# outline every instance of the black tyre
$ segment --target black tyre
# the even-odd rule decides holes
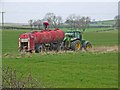
[[[77,51],[81,49],[81,42],[78,40],[74,41],[71,43],[71,49],[75,51]]]
[[[87,51],[91,49],[92,48],[92,44],[89,42],[85,42],[84,45],[84,49]]]
[[[35,47],[35,53],[40,53],[41,51],[41,46],[37,44]]]

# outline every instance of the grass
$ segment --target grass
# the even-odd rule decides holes
[[[81,88],[87,88],[85,87],[92,88],[110,87],[113,88],[117,87],[117,67],[117,53],[95,54],[97,53],[68,53],[64,54],[46,55],[34,54],[30,59],[29,57],[23,58],[3,58],[3,66],[4,64],[16,69],[17,72],[18,70],[18,74],[19,76],[21,72],[22,73],[26,75],[30,73],[31,73],[33,77],[37,79],[38,81],[42,81],[44,86],[47,87],[54,87],[52,88],[59,87]]]
[[[98,24],[108,25],[112,25],[111,26],[115,24],[115,20],[106,20],[102,21],[98,21]]]
[[[45,55],[37,54],[33,53],[33,54],[21,56],[21,55],[18,51],[18,39],[20,34],[24,32],[28,32],[29,31],[17,30],[4,30],[2,33],[2,45],[3,59],[2,61],[3,65],[6,65],[15,69],[16,69],[17,73],[17,77],[20,78],[20,75],[23,74],[27,76],[30,72],[34,78],[35,78],[45,86],[43,87],[52,88],[117,88],[118,86],[118,77],[117,79],[118,73],[118,54],[114,52],[108,53],[102,53],[78,52],[59,54],[49,54]],[[83,37],[93,43],[93,46],[100,46],[117,45],[118,41],[117,34],[118,36],[117,31],[111,31],[107,32],[87,32],[83,34]]]
[[[115,20],[104,20],[102,21],[94,21],[97,23],[91,24],[89,25],[91,26],[114,26],[115,24]]]
[[[112,28],[87,28],[86,27],[85,32],[93,32],[100,31],[111,30],[112,31],[113,30],[114,31],[116,29]],[[70,27],[69,29],[65,28],[62,28],[62,30],[66,31],[64,32],[68,31],[71,31]],[[73,28],[72,30],[74,30]],[[82,31],[82,30],[81,29],[81,31]]]
[[[18,43],[19,35],[26,32],[30,32],[28,30],[24,31],[26,30],[5,30],[3,31],[2,32],[2,46],[3,46],[2,50],[3,54],[5,52],[11,52],[16,53],[18,50]]]
[[[89,41],[94,45],[92,46],[107,46],[118,45],[118,31],[116,30],[114,31],[110,31],[106,32],[102,31],[104,32],[87,32],[83,34],[83,38]]]

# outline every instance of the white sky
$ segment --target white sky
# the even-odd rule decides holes
[[[45,15],[47,12],[51,12],[55,13],[55,14],[63,17],[64,20],[68,15],[73,14],[79,15],[82,16],[87,16],[91,17],[91,19],[101,20],[105,20],[112,19],[118,14],[118,0],[104,0],[106,2],[101,2],[102,0],[94,1],[96,0],[84,0],[84,2],[80,2],[82,0],[65,0],[67,1],[61,0],[58,1],[60,2],[54,2],[57,0],[52,0],[51,2],[47,0],[44,0],[44,2],[41,1],[37,2],[39,0],[29,0],[29,3],[28,0],[24,0],[22,3],[23,0],[4,0],[4,2],[2,2],[0,6],[2,6],[2,11],[3,11],[7,12],[4,14],[5,22],[22,23],[27,23],[29,19],[42,19]],[[75,2],[78,1],[80,1],[79,2]],[[63,1],[64,1],[65,2],[61,2]]]
[[[3,3],[3,1],[6,2],[118,2],[120,0],[1,0]]]

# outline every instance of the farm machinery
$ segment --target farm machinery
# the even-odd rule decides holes
[[[58,29],[51,30],[48,28],[49,24],[48,22],[44,22],[43,24],[45,28],[44,30],[40,31],[34,31],[26,33],[21,34],[19,38],[19,49],[20,51],[31,52],[35,51],[37,53],[48,50],[53,50],[57,51],[62,50],[72,50],[77,51],[82,49],[83,47],[85,50],[89,50],[87,49],[92,48],[92,44],[88,41],[84,40],[82,40],[82,33],[79,31],[73,31],[67,32],[65,33],[64,31],[57,28]]]
[[[92,44],[90,42],[83,39],[82,38],[82,32],[78,31],[69,31],[65,33],[65,37],[63,41],[63,46],[62,44],[63,49],[68,49],[69,50],[70,49],[75,51],[82,50],[82,49],[89,50],[91,47],[92,49]]]

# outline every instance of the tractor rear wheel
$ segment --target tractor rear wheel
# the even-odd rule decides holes
[[[77,51],[81,49],[81,42],[78,40],[74,41],[71,43],[71,49],[75,51]]]

